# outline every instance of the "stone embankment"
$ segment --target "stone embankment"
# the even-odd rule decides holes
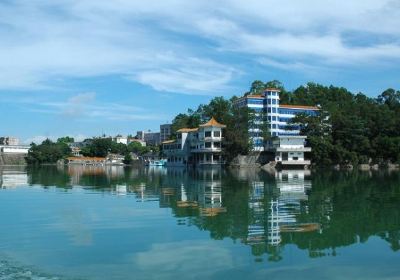
[[[0,165],[26,165],[26,161],[25,159],[26,155],[24,154],[8,154],[0,153]]]
[[[382,164],[361,164],[354,166],[352,164],[342,165],[337,165],[333,166],[333,169],[338,170],[352,170],[357,169],[361,171],[367,171],[374,170],[372,171],[382,170],[386,170],[384,169],[391,170],[400,170],[400,164],[386,163]]]
[[[271,160],[271,156],[267,153],[261,152],[257,152],[259,153],[253,153],[249,155],[239,155],[234,158],[230,164],[230,167],[245,168],[258,168],[270,162]]]

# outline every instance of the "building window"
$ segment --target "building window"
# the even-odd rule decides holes
[[[211,148],[211,142],[205,142],[205,148]]]
[[[276,100],[277,101],[276,99],[272,99],[272,104],[277,104]]]
[[[206,131],[205,133],[205,137],[211,137],[211,131]]]
[[[276,108],[272,108],[272,113],[276,113],[277,112]]]
[[[214,142],[213,145],[215,148],[221,148],[221,142]]]
[[[273,121],[276,121],[277,119],[276,115],[275,117],[274,115],[272,118]]]
[[[221,135],[220,131],[214,131],[214,137],[218,137],[218,139]]]

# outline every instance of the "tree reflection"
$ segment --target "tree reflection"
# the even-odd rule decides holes
[[[250,252],[259,260],[265,253],[269,261],[280,261],[284,256],[285,246],[290,244],[307,251],[310,258],[336,256],[338,248],[366,242],[373,236],[378,237],[387,242],[393,251],[400,251],[400,174],[395,172],[391,173],[375,172],[314,172],[293,170],[273,173],[251,170],[207,169],[181,169],[147,168],[137,169],[118,167],[46,166],[18,170],[0,169],[0,182],[2,188],[13,187],[25,184],[20,180],[26,180],[26,184],[61,188],[67,191],[73,188],[83,188],[129,196],[139,203],[158,202],[160,208],[170,208],[179,226],[194,226],[201,230],[209,232],[211,238],[219,240],[226,238],[241,242],[250,248]]]

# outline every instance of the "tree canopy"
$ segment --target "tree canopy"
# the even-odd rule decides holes
[[[400,162],[400,91],[389,88],[375,98],[366,96],[362,93],[353,94],[344,87],[326,86],[310,82],[305,85],[301,85],[292,91],[287,91],[282,83],[276,80],[265,82],[256,79],[251,85],[249,90],[244,95],[260,94],[267,88],[275,88],[280,89],[280,104],[319,106],[320,114],[315,117],[300,115],[293,119],[292,124],[300,125],[302,134],[308,136],[308,143],[312,148],[312,158],[314,163],[319,165],[342,164]],[[256,120],[252,111],[246,108],[236,108],[232,103],[238,98],[234,96],[230,99],[219,97],[214,98],[207,104],[202,104],[195,110],[190,109],[185,113],[177,115],[173,121],[172,126],[173,133],[184,127],[193,128],[213,117],[218,121],[227,125],[225,132],[225,149],[230,159],[238,154],[246,154],[251,150],[252,144],[249,140],[248,127],[254,125]],[[265,132],[262,136],[267,139]]]
[[[49,139],[45,139],[41,144],[37,145],[34,143],[31,144],[31,147],[26,158],[29,164],[51,164],[55,163],[59,160],[70,155],[71,154],[71,150],[67,144],[62,141],[58,141],[55,143]]]

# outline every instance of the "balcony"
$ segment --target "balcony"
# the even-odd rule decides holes
[[[311,147],[303,147],[299,146],[301,147],[274,147],[277,152],[311,152]]]
[[[222,152],[222,148],[192,148],[190,151],[194,153],[210,152]]]
[[[310,165],[311,163],[311,161],[309,160],[283,160],[281,161],[280,161],[282,165]]]

